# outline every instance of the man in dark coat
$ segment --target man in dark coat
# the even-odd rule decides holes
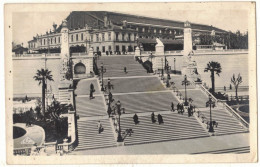
[[[95,91],[94,86],[91,82],[90,87],[90,99],[93,99],[93,94]]]
[[[174,103],[172,101],[171,106],[171,111],[175,112],[173,111],[175,111],[174,108]]]
[[[152,123],[155,123],[156,122],[154,112],[152,112],[151,117]]]
[[[127,74],[127,69],[128,68],[124,67],[124,73]]]
[[[137,114],[136,113],[133,117],[134,123],[137,124],[139,123]]]
[[[159,124],[163,123],[163,119],[161,115],[159,113],[158,116],[158,120]]]

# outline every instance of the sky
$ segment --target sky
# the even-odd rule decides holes
[[[235,32],[238,30],[243,33],[247,31],[248,27],[248,15],[246,10],[156,10],[146,10],[139,11],[141,10],[133,11],[129,12],[125,11],[122,13],[125,13],[144,16],[174,20],[179,21],[185,21],[187,20],[194,23],[198,23],[203,24],[210,25],[229,31]],[[62,21],[68,16],[71,11],[61,12],[19,12],[13,13],[13,41],[18,44],[23,43],[26,48],[28,46],[27,42],[33,38],[37,34],[43,34],[53,28],[53,23],[60,25]],[[119,10],[114,12],[120,12]]]

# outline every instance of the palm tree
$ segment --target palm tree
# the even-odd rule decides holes
[[[216,92],[215,91],[215,71],[218,76],[219,76],[219,74],[223,71],[221,71],[222,69],[220,63],[212,61],[208,63],[206,69],[205,67],[204,72],[206,72],[210,71],[211,73],[212,90],[212,93]]]
[[[236,98],[238,102],[238,97],[237,90],[238,92],[238,87],[242,82],[242,77],[240,75],[240,73],[239,73],[237,78],[235,78],[235,74],[234,73],[232,79],[231,77],[231,82],[234,86],[235,87],[236,97]]]
[[[42,85],[42,113],[44,117],[44,121],[45,119],[45,91],[47,87],[47,83],[46,82],[47,80],[51,81],[55,81],[53,79],[53,75],[50,73],[52,72],[47,69],[40,69],[42,70],[37,70],[37,72],[35,76],[33,78],[40,83],[38,84],[41,85]]]

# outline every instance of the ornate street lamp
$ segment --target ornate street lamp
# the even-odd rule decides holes
[[[112,86],[110,78],[108,78],[108,82],[106,86],[108,90],[109,94],[110,93],[111,89],[113,89],[113,84]]]
[[[164,71],[163,62],[163,58],[161,58],[162,66],[162,70],[161,79],[165,78],[164,77]]]
[[[185,74],[184,79],[182,82],[182,85],[185,85],[185,100],[184,105],[187,106],[188,106],[187,96],[187,92],[186,87],[188,85],[190,85],[190,81],[187,80],[187,76]]]
[[[102,82],[101,87],[101,91],[104,91],[104,84],[103,79],[103,75],[106,71],[106,70],[103,65],[103,63],[101,63],[101,76]]]
[[[213,96],[209,95],[209,101],[206,102],[206,107],[208,107],[209,105],[210,109],[210,122],[209,131],[207,131],[213,133],[214,131],[212,117],[211,107],[214,108],[215,107],[215,103],[212,99],[212,97]]]
[[[122,136],[121,135],[121,127],[120,123],[121,109],[121,104],[119,100],[118,100],[116,104],[118,116],[119,117],[118,124],[118,129],[119,127],[118,131],[118,135],[117,142],[122,142],[123,140]]]
[[[169,82],[171,78],[170,75],[171,66],[168,65],[168,61],[166,64],[166,66],[167,78],[166,82],[166,86],[169,87],[170,87],[170,82]]]
[[[111,103],[114,101],[112,93],[110,91],[108,95],[106,95],[107,106],[108,104],[107,112],[110,118],[110,116],[111,112],[112,114]]]

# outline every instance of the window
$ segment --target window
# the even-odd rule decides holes
[[[139,31],[139,28],[137,26],[136,31]]]
[[[93,35],[90,36],[91,40],[90,38],[91,42],[93,42]]]
[[[116,45],[116,50],[118,53],[119,49],[119,45]]]
[[[156,31],[158,30],[154,29],[154,33],[158,32]]]
[[[131,41],[131,34],[129,32],[128,36],[128,40]]]
[[[54,39],[55,41],[55,45],[56,43],[56,37]]]
[[[122,40],[123,42],[125,38],[125,34],[122,34]]]
[[[45,44],[45,38],[44,40],[44,46]]]
[[[172,34],[172,31],[170,29],[169,34]]]
[[[81,41],[83,41],[83,33],[81,33]]]
[[[111,38],[111,32],[109,32],[108,35],[108,39],[110,42]]]
[[[71,42],[73,42],[73,35],[71,35]]]
[[[76,34],[76,41],[78,41],[78,34]]]
[[[96,47],[96,51],[98,52],[99,51],[99,47]]]
[[[53,41],[51,37],[51,43],[52,45],[52,41]]]
[[[105,52],[105,46],[102,46],[102,52]]]
[[[110,51],[112,50],[110,44],[108,48],[109,48],[109,52]]]
[[[58,37],[58,43],[60,43],[60,37]]]
[[[105,33],[102,33],[102,41],[105,41]]]
[[[162,30],[159,30],[160,35],[162,32]]]
[[[40,42],[42,46],[42,38],[40,41]]]
[[[134,40],[136,40],[136,38],[137,34],[134,34]]]
[[[119,34],[117,32],[116,34],[116,41],[118,41],[118,38]]]
[[[123,44],[122,48],[122,52],[126,52],[126,48]]]
[[[145,28],[142,28],[142,32],[145,32]]]
[[[98,43],[99,39],[99,34],[96,34],[96,40]]]

